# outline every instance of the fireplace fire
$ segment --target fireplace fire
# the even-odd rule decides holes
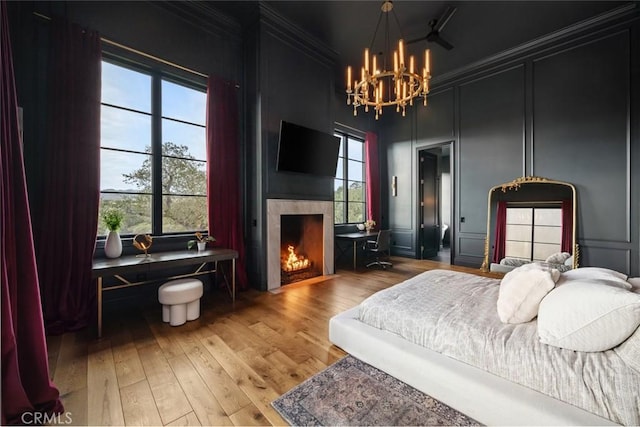
[[[282,270],[287,273],[303,271],[311,267],[311,263],[310,260],[301,255],[296,254],[295,249],[293,245],[287,245],[287,253],[284,254],[282,262]]]
[[[280,238],[281,245],[279,254],[280,262],[280,284],[284,285],[323,275],[323,216],[318,214],[303,214],[301,215],[281,215],[280,220],[281,233]]]

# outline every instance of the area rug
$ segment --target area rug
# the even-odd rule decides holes
[[[289,391],[274,401],[272,405],[289,424],[297,426],[382,426],[400,425],[423,426],[480,425],[476,421],[385,373],[351,356],[347,356]]]

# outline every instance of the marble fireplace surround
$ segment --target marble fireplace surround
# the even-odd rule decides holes
[[[281,244],[281,215],[323,215],[323,275],[329,275],[334,273],[334,209],[332,201],[273,199],[267,199],[267,289],[272,290],[280,288],[281,282],[280,250]]]

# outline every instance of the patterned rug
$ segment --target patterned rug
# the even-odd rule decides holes
[[[273,402],[273,406],[288,423],[298,426],[334,426],[338,425],[377,426],[381,425],[444,426],[456,425],[460,426],[479,425],[476,421],[385,373],[351,356],[345,357],[286,393]]]

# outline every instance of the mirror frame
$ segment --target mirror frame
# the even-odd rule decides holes
[[[523,186],[542,184],[556,184],[565,186],[570,189],[572,194],[573,216],[572,245],[573,251],[573,269],[578,268],[579,264],[579,248],[576,237],[577,227],[577,195],[575,186],[570,183],[537,176],[526,176],[517,178],[512,181],[500,184],[493,187],[489,190],[487,200],[487,225],[485,241],[483,262],[480,269],[484,272],[490,272],[490,253],[489,249],[492,233],[491,226],[492,194],[498,190],[500,190],[504,193],[511,191],[517,191]]]

